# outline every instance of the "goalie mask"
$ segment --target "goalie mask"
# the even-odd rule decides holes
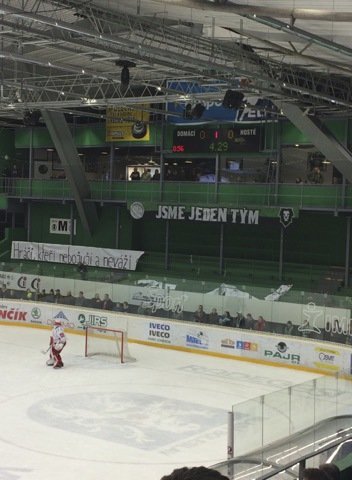
[[[54,325],[57,326],[61,326],[62,325],[61,320],[57,319],[54,320]]]

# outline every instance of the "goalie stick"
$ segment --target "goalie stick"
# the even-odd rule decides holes
[[[51,347],[50,345],[46,350],[42,349],[44,350],[41,350],[41,353],[44,355],[46,355],[50,349]]]

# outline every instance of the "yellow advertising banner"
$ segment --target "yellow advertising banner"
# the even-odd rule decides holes
[[[107,108],[106,119],[106,142],[128,142],[149,141],[150,137],[149,126],[149,112],[143,110],[143,106],[148,109],[149,105],[141,105],[139,110],[123,106],[111,106]]]

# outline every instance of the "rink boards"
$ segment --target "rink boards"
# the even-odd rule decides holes
[[[41,328],[50,328],[55,319],[60,319],[64,327],[70,332],[83,334],[86,325],[109,328],[122,329],[128,332],[129,341],[163,348],[167,348],[221,357],[318,372],[328,374],[338,374],[349,378],[352,374],[352,351],[351,346],[302,338],[230,328],[164,319],[152,316],[130,315],[115,312],[98,310],[88,308],[68,307],[56,304],[4,300],[0,305],[0,323]],[[84,349],[84,342],[82,338],[82,354]]]

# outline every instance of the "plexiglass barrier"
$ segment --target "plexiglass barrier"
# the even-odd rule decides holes
[[[325,462],[337,462],[351,455],[352,447],[352,408],[351,403],[352,383],[335,377],[323,377],[289,387],[266,395],[233,405],[232,410],[233,424],[229,423],[229,432],[233,430],[233,456],[228,455],[228,460],[213,467],[231,479],[241,480],[294,479],[299,479],[299,466],[316,467]],[[340,463],[346,468],[346,460]],[[227,440],[231,443],[231,434]]]
[[[335,376],[323,376],[316,379],[296,385],[247,401],[233,405],[234,457],[247,456],[250,452],[263,449],[263,447],[314,426],[328,418],[352,413],[351,399],[352,395],[352,382],[339,379]],[[307,448],[315,449],[314,442]]]
[[[264,331],[280,334],[294,335],[352,345],[351,297],[345,297],[322,295],[309,292],[297,292],[289,285],[280,285],[277,289],[191,280],[186,278],[166,277],[141,273],[92,268],[82,273],[73,265],[56,265],[32,263],[7,264],[3,261],[0,265],[0,282],[6,285],[16,298],[25,298],[26,290],[32,290],[32,298],[44,301],[56,301],[48,296],[51,289],[60,291],[59,303],[74,305],[79,293],[83,292],[85,299],[85,306],[94,306],[93,300],[97,293],[102,301],[104,295],[108,295],[114,304],[112,308],[120,308],[119,303],[128,302],[129,313],[134,313],[190,321],[194,321],[247,329],[258,329],[258,319],[262,316]],[[198,316],[200,305],[204,311]]]

